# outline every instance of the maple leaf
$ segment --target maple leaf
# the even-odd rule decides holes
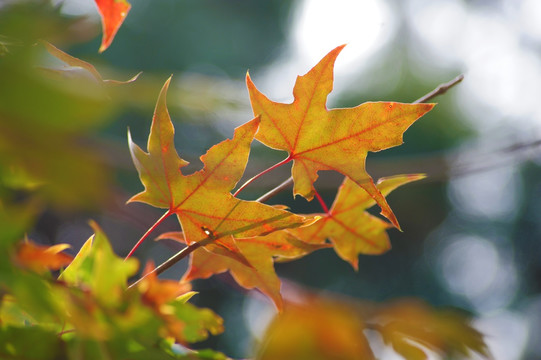
[[[172,214],[176,214],[183,230],[187,244],[202,240],[208,249],[225,255],[249,265],[236,246],[234,238],[257,236],[285,228],[300,226],[305,222],[304,217],[257,202],[240,200],[232,196],[230,192],[242,176],[248,157],[252,140],[259,124],[259,118],[254,119],[236,129],[233,139],[224,141],[210,148],[206,154],[200,157],[204,165],[202,170],[186,176],[181,173],[180,169],[189,163],[178,156],[174,146],[174,129],[166,105],[166,94],[171,79],[168,79],[162,89],[157,102],[148,140],[148,154],[133,142],[129,134],[129,145],[133,161],[139,173],[140,178],[145,187],[144,191],[132,197],[129,202],[137,201],[168,210],[162,219]]]
[[[340,187],[333,204],[328,213],[322,214],[316,214],[322,216],[320,220],[309,226],[287,230],[299,238],[310,243],[324,243],[328,238],[334,244],[334,248],[338,255],[358,270],[358,254],[380,254],[389,250],[391,246],[386,230],[390,227],[389,223],[364,211],[366,209],[374,205],[376,201],[365,191],[347,176]],[[413,174],[411,175],[401,175],[380,179],[377,184],[378,191],[385,196],[398,187],[407,183],[425,178],[423,174]]]
[[[143,280],[138,284],[137,288],[141,294],[143,303],[153,309],[163,321],[164,325],[162,329],[164,336],[172,336],[177,341],[184,343],[197,341],[205,339],[209,333],[216,334],[223,332],[223,320],[211,311],[207,309],[199,309],[185,302],[195,293],[190,291],[192,286],[187,282],[180,283],[177,281],[159,279],[154,271],[153,273],[154,266],[151,262],[146,265],[143,275]]]
[[[87,286],[100,301],[107,304],[114,304],[120,301],[124,292],[127,287],[127,282],[128,278],[136,273],[138,266],[138,261],[135,259],[128,259],[125,261],[117,256],[114,252],[107,237],[97,223],[91,221],[90,224],[95,233],[83,244],[80,250],[71,263],[60,275],[59,279],[71,285],[79,286],[83,285]]]
[[[274,269],[274,258],[278,256],[285,258],[298,258],[318,249],[330,247],[330,244],[312,244],[306,243],[296,238],[285,230],[281,230],[265,236],[235,239],[239,249],[251,266],[246,265],[225,256],[202,250],[196,250],[191,254],[189,268],[181,281],[188,282],[195,279],[208,278],[213,275],[229,271],[237,283],[244,288],[249,289],[257,288],[273,301],[278,310],[282,309],[283,304],[280,289],[281,282]],[[184,236],[179,232],[163,233],[158,239],[171,239],[184,243]]]
[[[137,74],[130,79],[126,81],[122,81],[106,79],[103,79],[101,75],[93,65],[85,61],[75,57],[59,49],[50,43],[45,41],[42,41],[48,52],[53,56],[62,61],[68,65],[72,67],[84,69],[86,71],[100,84],[113,85],[118,85],[130,83],[135,81],[139,76],[141,72]],[[56,70],[45,68],[41,69],[54,73],[66,73],[70,70]]]
[[[333,69],[336,58],[345,45],[334,49],[306,74],[298,77],[293,91],[294,101],[290,104],[277,103],[270,100],[257,89],[247,73],[246,80],[254,115],[261,115],[261,125],[255,137],[264,144],[275,149],[288,151],[289,155],[282,163],[293,161],[292,174],[294,181],[294,195],[300,195],[311,201],[315,193],[313,184],[316,179],[318,170],[335,170],[349,177],[369,193],[380,206],[382,215],[386,217],[399,229],[399,224],[384,197],[377,188],[364,167],[368,150],[374,152],[401,144],[404,131],[420,117],[433,108],[434,104],[406,104],[391,102],[368,102],[352,108],[326,110],[326,100],[333,87]]]
[[[378,333],[385,344],[389,345],[405,359],[426,359],[430,357],[427,350],[438,353],[439,358],[471,358],[473,353],[483,358],[492,358],[480,333],[470,325],[470,319],[459,312],[447,309],[436,309],[418,300],[406,299],[380,304],[347,300],[323,296],[296,290],[294,301],[286,302],[283,312],[277,315],[267,329],[256,357],[257,360],[292,359],[376,359],[370,345],[372,337],[367,339],[366,329]],[[381,344],[374,344],[374,351],[381,351]]]
[[[179,283],[178,281],[168,280],[160,280],[154,271],[153,273],[154,265],[152,262],[148,262],[143,273],[142,280],[137,287],[142,294],[143,302],[153,307],[158,308],[162,305],[170,301],[179,297],[180,295],[188,293],[191,289],[191,285],[188,283]]]
[[[116,34],[126,17],[131,7],[130,3],[125,0],[95,0],[99,12],[102,20],[102,28],[103,32],[102,41],[99,51],[100,53],[106,50],[112,42]]]
[[[49,246],[39,245],[29,240],[24,240],[18,247],[15,257],[15,261],[20,265],[31,269],[39,273],[51,270],[57,270],[72,263],[73,257],[63,252],[63,251],[71,246],[67,244],[60,244]]]
[[[377,319],[374,329],[378,331],[385,343],[392,346],[395,351],[407,359],[427,359],[426,348],[449,358],[454,358],[458,355],[462,357],[471,357],[472,351],[485,358],[491,358],[490,353],[483,339],[483,335],[470,325],[468,319],[455,310],[447,309],[439,310],[433,309],[423,302],[416,299],[403,299],[380,307],[372,316]]]
[[[302,303],[287,302],[284,311],[276,316],[266,330],[255,359],[260,360],[291,359],[339,359],[362,360],[375,359],[366,336],[363,332],[366,328],[363,319],[355,315],[351,308],[343,304],[326,301],[313,301]]]

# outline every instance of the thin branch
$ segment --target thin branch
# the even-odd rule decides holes
[[[257,199],[254,201],[260,202],[264,202],[275,196],[287,188],[292,184],[293,184],[293,179],[294,178],[290,177],[289,178],[274,188]]]
[[[158,275],[168,269],[173,265],[187,256],[200,247],[205,246],[217,240],[226,236],[232,236],[236,234],[244,232],[258,226],[282,219],[292,215],[287,213],[282,213],[282,214],[253,223],[252,224],[219,233],[216,233],[209,229],[204,230],[207,235],[207,237],[199,241],[192,244],[181,250],[152,271],[148,274],[154,273]],[[147,276],[147,274],[133,284],[128,287],[130,288]]]
[[[461,74],[457,76],[457,77],[450,81],[446,83],[441,84],[436,88],[432,91],[413,102],[414,104],[419,103],[424,103],[428,101],[437,96],[441,95],[445,93],[451,88],[462,81],[465,75]]]
[[[178,252],[170,258],[147,274],[139,279],[135,282],[128,286],[128,289],[135,287],[138,284],[145,279],[148,275],[153,274],[159,275],[187,256],[194,251],[200,247],[205,245],[212,239],[210,236],[198,242],[196,242],[184,248]]]

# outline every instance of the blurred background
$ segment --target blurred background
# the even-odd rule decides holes
[[[232,135],[233,128],[253,118],[244,81],[247,69],[258,88],[275,101],[290,102],[295,76],[304,74],[333,48],[348,43],[336,62],[334,90],[329,99],[328,108],[355,106],[365,101],[389,100],[411,102],[462,73],[465,81],[434,100],[439,105],[404,134],[405,145],[368,156],[368,172],[374,177],[423,172],[429,179],[396,190],[388,199],[405,232],[390,231],[393,250],[381,256],[361,256],[357,273],[328,248],[294,262],[276,265],[278,274],[286,281],[318,291],[381,302],[404,297],[418,297],[435,306],[454,306],[473,313],[475,327],[484,333],[495,359],[541,359],[541,106],[541,2],[534,0],[345,0],[326,1],[166,0],[132,0],[132,9],[110,48],[98,55],[102,26],[93,0],[37,1],[4,1],[0,3],[0,221],[5,233],[27,232],[31,239],[46,244],[72,242],[74,253],[92,232],[86,221],[92,218],[102,225],[120,255],[125,255],[145,230],[159,218],[162,212],[141,204],[125,205],[126,200],[142,189],[128,152],[126,133],[129,126],[136,143],[145,145],[156,99],[164,80],[174,74],[167,102],[176,128],[177,151],[192,164],[186,172],[201,169],[200,157],[210,146]],[[275,308],[257,292],[244,293],[227,274],[195,282],[195,304],[212,308],[225,319],[226,332],[200,346],[216,348],[236,358],[250,356]],[[85,81],[79,69],[66,67],[34,42],[44,38],[70,54],[94,64],[105,79],[126,80],[140,71],[144,72],[136,82],[106,89],[86,86],[61,87],[42,81],[42,68],[62,70],[61,76]],[[287,156],[254,143],[245,179]],[[252,184],[240,197],[253,200],[289,177],[289,167],[275,171]],[[151,258],[160,263],[172,255],[172,248],[149,241],[135,254],[143,261]],[[288,190],[268,202],[289,205],[295,212],[319,212],[319,205],[293,198]],[[342,178],[324,172],[315,185],[330,205]],[[188,265],[182,262],[163,275],[178,280]],[[175,219],[170,219],[159,230],[179,230]],[[401,358],[387,350],[381,358]]]

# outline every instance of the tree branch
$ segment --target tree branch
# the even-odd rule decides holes
[[[205,245],[212,240],[210,236],[198,242],[196,242],[184,248],[171,257],[163,263],[127,287],[129,289],[134,287],[142,281],[149,275],[154,273],[158,275],[162,273],[200,247]]]
[[[446,83],[441,84],[436,88],[432,91],[418,99],[413,102],[415,104],[420,103],[424,103],[428,101],[437,96],[441,95],[445,93],[451,88],[462,81],[465,75],[461,74],[457,76],[457,77],[450,81]]]

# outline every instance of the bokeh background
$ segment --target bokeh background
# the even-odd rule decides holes
[[[541,106],[541,2],[534,0],[308,0],[286,1],[209,0],[132,0],[132,9],[109,50],[99,55],[100,22],[93,0],[37,1],[1,1],[0,6],[0,132],[0,192],[6,213],[24,208],[21,213],[30,238],[45,244],[68,242],[77,250],[92,232],[86,222],[93,217],[104,228],[119,254],[126,254],[140,236],[162,213],[143,204],[124,205],[128,198],[142,189],[128,153],[126,131],[129,126],[136,142],[144,146],[158,92],[166,78],[174,74],[167,102],[176,127],[176,145],[181,156],[192,163],[186,173],[202,167],[198,157],[214,144],[232,135],[232,129],[252,118],[244,79],[247,69],[260,90],[276,101],[291,102],[295,76],[305,73],[336,45],[348,44],[336,62],[334,89],[328,107],[347,107],[373,100],[412,102],[440,84],[464,73],[465,81],[436,99],[438,106],[406,132],[402,146],[368,156],[368,170],[374,178],[404,173],[428,173],[428,179],[397,190],[388,198],[405,232],[390,231],[393,250],[381,256],[361,256],[357,273],[330,250],[322,250],[294,262],[277,265],[277,272],[286,282],[321,291],[381,302],[403,297],[418,297],[433,305],[458,307],[473,313],[475,326],[484,333],[495,359],[541,359]],[[226,274],[193,284],[200,293],[193,302],[212,308],[225,319],[226,332],[200,346],[213,347],[237,358],[250,356],[274,310],[268,301],[254,292],[246,293]],[[138,80],[106,95],[87,89],[55,89],[48,102],[59,106],[43,107],[43,85],[33,74],[37,67],[58,68],[77,78],[79,69],[67,68],[37,47],[21,52],[24,42],[46,39],[71,54],[95,65],[105,78],[126,79],[143,70]],[[286,156],[254,143],[246,179]],[[289,169],[279,169],[252,184],[240,197],[253,200],[287,178]],[[148,241],[136,254],[140,259],[160,262],[172,255],[173,248]],[[288,190],[269,202],[286,204],[298,212],[320,211],[318,205],[294,198]],[[330,205],[341,178],[324,172],[316,186]],[[163,276],[179,279],[188,264],[180,263]],[[65,102],[80,101],[83,110],[65,109]],[[173,218],[159,229],[179,230]],[[399,357],[386,349],[381,358],[394,359]],[[14,159],[25,164],[22,169],[13,167]]]

